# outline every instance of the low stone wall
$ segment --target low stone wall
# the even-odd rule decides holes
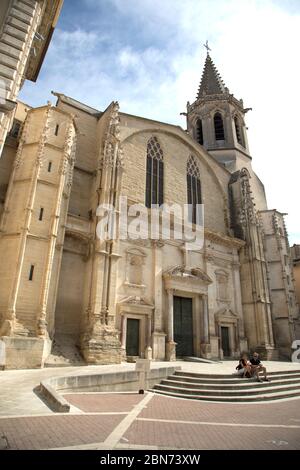
[[[127,371],[125,372],[109,372],[101,374],[95,374],[72,376],[54,377],[41,382],[40,385],[40,392],[53,409],[58,412],[69,412],[70,408],[69,404],[60,394],[71,392],[98,392],[139,391],[139,373],[135,371]],[[146,389],[151,388],[165,378],[181,368],[176,366],[167,366],[151,369],[146,380]]]

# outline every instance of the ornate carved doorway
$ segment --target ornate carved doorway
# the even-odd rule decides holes
[[[174,296],[174,340],[177,344],[176,347],[176,357],[189,356],[193,356],[193,323],[192,302],[192,298],[178,297]]]

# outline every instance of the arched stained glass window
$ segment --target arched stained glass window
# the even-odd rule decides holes
[[[197,211],[197,204],[202,204],[201,184],[200,179],[200,171],[194,156],[190,156],[187,163],[187,199],[188,203],[191,207],[190,214],[190,219],[192,223],[196,223],[197,219],[196,217]]]
[[[163,158],[163,152],[159,143],[158,139],[155,137],[151,137],[148,142],[147,147],[147,158],[146,181],[146,207],[150,208],[152,204],[157,204],[159,205],[163,204],[163,177],[164,173]]]

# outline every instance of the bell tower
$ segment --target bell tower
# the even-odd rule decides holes
[[[207,54],[203,72],[198,91],[197,97],[195,102],[191,104],[187,102],[187,129],[190,135],[210,153],[218,162],[222,164],[231,172],[235,171],[249,164],[251,159],[249,151],[245,121],[245,114],[250,108],[244,109],[243,100],[237,100],[225,85],[215,65],[210,56],[208,44],[206,42]]]

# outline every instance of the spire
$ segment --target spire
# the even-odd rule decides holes
[[[228,91],[210,56],[207,49],[207,55],[205,64],[200,84],[198,91],[197,99],[201,98],[207,95],[223,94]]]

